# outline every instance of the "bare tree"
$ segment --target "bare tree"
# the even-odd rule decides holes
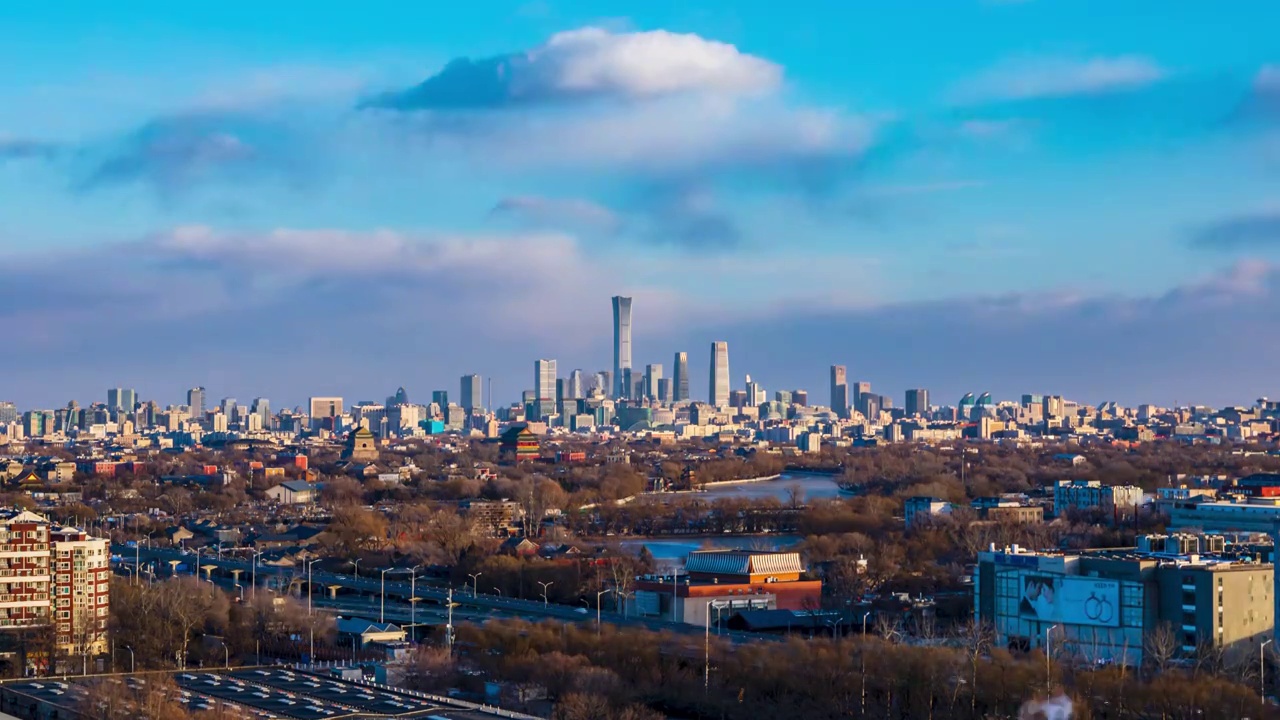
[[[966,622],[958,626],[955,631],[955,637],[960,643],[970,671],[969,688],[971,713],[976,709],[978,674],[980,667],[991,650],[994,643],[994,629],[988,624],[976,618],[972,618]]]
[[[1170,662],[1177,653],[1180,643],[1176,628],[1170,622],[1162,622],[1145,635],[1143,642],[1144,664],[1155,673],[1161,673],[1169,667]]]
[[[876,634],[886,641],[895,642],[901,640],[901,620],[898,616],[887,613],[881,613],[877,615],[874,625]]]

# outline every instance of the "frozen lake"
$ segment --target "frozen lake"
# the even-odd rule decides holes
[[[816,500],[831,499],[840,496],[840,490],[837,484],[837,476],[819,474],[785,473],[776,480],[720,486],[698,494],[699,498],[712,499],[729,498],[756,499],[773,498],[785,503],[790,501],[790,488],[798,484],[802,492],[801,502]]]

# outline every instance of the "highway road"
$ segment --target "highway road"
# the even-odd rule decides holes
[[[596,608],[582,608],[487,594],[472,594],[469,589],[453,591],[454,622],[477,622],[497,618],[518,618],[535,621],[595,622]],[[344,612],[377,619],[382,608],[384,585],[380,570],[372,577],[316,571],[311,574],[313,601],[317,607],[341,608]],[[394,617],[399,622],[409,621],[408,601],[411,596],[419,599],[415,614],[419,623],[441,622],[446,614],[448,591],[422,582],[414,583],[387,576],[385,584],[385,597],[388,621],[392,619],[393,604],[404,603]],[[195,553],[172,549],[130,547],[115,544],[112,551],[131,566],[136,556],[144,566],[154,562],[158,573],[168,570],[171,561],[178,561],[190,568],[196,559]],[[602,609],[600,613],[601,621],[620,626],[702,635],[704,628],[649,618],[630,618]],[[255,571],[250,561],[205,555],[200,558],[200,567],[215,566],[228,578],[231,570],[242,570],[240,582],[247,587]],[[302,582],[305,595],[306,571],[300,567],[281,567],[259,564],[256,569],[257,585],[263,586],[272,580],[289,579]],[[719,635],[734,642],[777,641],[777,636],[721,630]],[[346,591],[331,600],[326,589],[336,585]]]

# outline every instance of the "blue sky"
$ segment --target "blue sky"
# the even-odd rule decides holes
[[[564,369],[609,366],[609,295],[636,296],[637,361],[669,363],[672,351],[689,349],[697,366],[712,339],[729,339],[736,386],[747,371],[771,389],[805,387],[825,402],[825,366],[837,362],[896,398],[906,386],[929,386],[942,401],[967,391],[1056,392],[1091,401],[1242,403],[1278,390],[1263,358],[1277,350],[1280,230],[1280,52],[1272,36],[1280,11],[1274,3],[953,0],[915,3],[813,2],[786,10],[767,2],[494,2],[473,6],[369,1],[360,4],[312,2],[186,4],[61,2],[0,7],[0,283],[9,299],[0,313],[16,346],[0,394],[30,406],[96,399],[108,385],[130,385],[165,403],[197,383],[216,395],[268,395],[290,405],[313,393],[379,399],[402,383],[420,396],[471,371],[493,375],[497,399],[511,399],[530,382],[534,357],[556,357]]]

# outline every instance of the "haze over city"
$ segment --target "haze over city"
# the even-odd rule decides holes
[[[399,383],[421,392],[470,371],[493,377],[504,400],[516,397],[534,357],[556,357],[564,367],[608,368],[610,295],[635,296],[638,364],[728,340],[738,367],[772,387],[819,387],[831,362],[886,388],[931,387],[938,398],[989,390],[999,397],[1051,391],[1088,401],[1246,403],[1273,387],[1267,358],[1280,347],[1275,306],[1277,128],[1280,82],[1269,31],[1280,12],[1273,3],[1180,4],[969,0],[912,7],[834,2],[783,15],[770,3],[499,2],[475,7],[388,3],[223,3],[199,9],[156,3],[5,6],[0,93],[0,281],[9,291],[0,317],[22,348],[5,361],[7,395],[24,405],[51,405],[124,383],[151,397],[177,397],[193,383],[299,403],[316,392],[372,397]]]

